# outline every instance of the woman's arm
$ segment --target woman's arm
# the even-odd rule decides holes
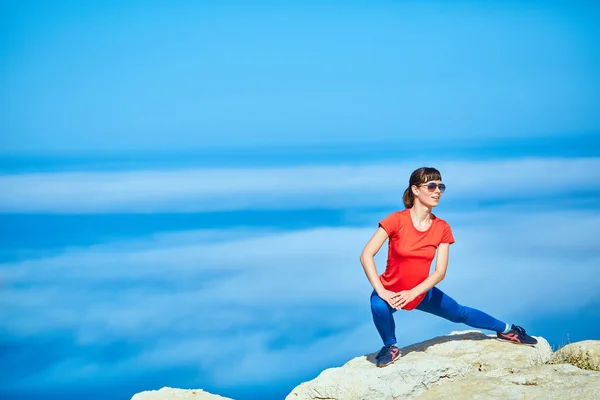
[[[378,229],[368,242],[362,252],[360,258],[361,263],[368,279],[378,296],[388,303],[392,307],[399,309],[400,306],[399,301],[398,294],[384,288],[380,280],[375,264],[374,257],[388,238],[387,232],[383,228],[379,227]]]
[[[410,290],[399,292],[400,307],[402,308],[408,303],[414,300],[418,296],[428,291],[444,279],[447,269],[450,243],[441,243],[438,247],[435,271],[430,275],[421,283]]]
[[[367,243],[360,256],[360,261],[367,277],[373,288],[378,293],[384,289],[379,278],[374,259],[374,257],[388,238],[386,231],[380,227],[378,229]]]

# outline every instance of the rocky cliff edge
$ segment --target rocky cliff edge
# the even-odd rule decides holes
[[[429,400],[436,399],[583,399],[600,400],[600,341],[590,340],[571,344],[554,353],[546,340],[541,337],[537,337],[539,343],[534,347],[501,342],[478,331],[461,331],[402,348],[403,356],[393,364],[383,368],[375,367],[375,356],[377,352],[352,359],[341,367],[327,369],[312,380],[299,385],[287,396],[285,400],[386,400],[409,399]],[[135,395],[131,400],[214,400],[226,398],[198,390],[187,390],[164,388],[159,391],[142,392]]]

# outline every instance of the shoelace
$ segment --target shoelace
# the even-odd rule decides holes
[[[526,333],[525,329],[519,326],[515,325],[513,325],[513,329],[517,331],[518,333],[522,335],[526,335]]]

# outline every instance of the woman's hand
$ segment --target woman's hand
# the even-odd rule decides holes
[[[412,290],[406,290],[397,293],[396,301],[397,301],[399,305],[399,309],[404,307],[409,303],[413,301],[417,296],[416,292]]]
[[[397,310],[401,309],[400,308],[399,293],[394,292],[386,289],[382,289],[381,293],[377,293],[379,297],[383,299],[385,301],[393,308]]]

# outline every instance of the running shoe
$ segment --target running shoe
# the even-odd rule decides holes
[[[375,357],[377,361],[382,355],[386,353],[391,345],[384,345]]]
[[[376,358],[377,360],[377,367],[384,367],[392,363],[398,359],[401,355],[400,351],[397,346],[393,345],[387,345],[382,348]]]
[[[530,336],[526,333],[525,329],[519,326],[513,324],[508,332],[504,333],[498,332],[497,337],[498,340],[510,342],[519,344],[523,344],[533,346],[539,342],[536,339]]]

